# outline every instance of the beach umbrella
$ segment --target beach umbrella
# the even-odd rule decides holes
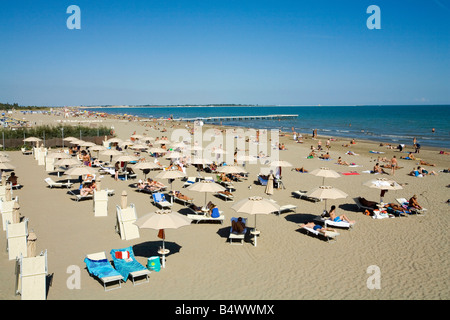
[[[139,140],[145,137],[139,134],[134,134],[129,137],[131,138],[138,139]]]
[[[159,147],[152,147],[148,149],[148,152],[155,153],[165,153],[168,151]]]
[[[145,170],[158,169],[162,169],[161,166],[156,163],[147,161],[140,161],[131,168],[135,169],[139,169],[143,171],[145,175],[144,178],[145,180],[146,176]]]
[[[176,142],[178,143],[173,143],[175,144],[171,145],[173,149],[177,149],[178,148],[183,149],[187,148],[187,145],[183,142]]]
[[[163,145],[168,144],[169,144],[169,141],[168,140],[164,140],[158,139],[160,140],[157,140],[152,143],[157,144]]]
[[[172,180],[182,178],[186,176],[184,173],[178,170],[166,170],[161,172],[155,177],[158,179],[168,179],[170,183],[171,187],[171,191],[173,191]],[[173,204],[173,196],[171,199],[171,200]]]
[[[362,184],[367,187],[381,190],[380,195],[380,202],[383,202],[383,198],[386,191],[393,190],[398,190],[403,189],[403,187],[393,180],[391,180],[384,178],[379,178],[375,179],[372,179]]]
[[[78,140],[78,138],[72,137],[67,137],[63,139],[63,141],[67,141]]]
[[[12,170],[16,168],[15,166],[8,162],[0,162],[0,170]]]
[[[139,159],[138,157],[131,155],[125,154],[123,154],[113,159],[116,161],[123,162],[129,162],[138,161]]]
[[[256,215],[261,214],[269,214],[273,212],[277,212],[280,210],[280,206],[274,202],[268,199],[263,198],[258,196],[252,196],[239,201],[231,207],[234,210],[239,213],[244,213],[252,215],[255,215],[255,220],[254,233],[253,231],[254,236],[255,246],[257,245],[256,239],[258,232],[256,228]]]
[[[146,141],[151,141],[155,140],[155,138],[148,136],[143,136],[143,138],[139,140]]]
[[[338,178],[340,177],[339,173],[338,173],[335,171],[325,167],[321,167],[321,168],[311,171],[310,174],[317,176],[323,177],[323,181],[322,184],[324,184],[325,178]]]
[[[91,147],[96,146],[96,144],[92,142],[86,141],[81,141],[77,144],[80,146],[85,147]]]
[[[308,194],[309,197],[311,197],[325,200],[325,211],[326,209],[326,201],[329,199],[337,199],[346,198],[348,195],[344,192],[336,188],[329,186],[321,186],[319,187],[314,189],[310,192]]]
[[[64,152],[54,152],[47,154],[46,158],[63,159],[68,159],[72,157],[68,154]]]
[[[106,150],[100,153],[102,155],[116,156],[123,155],[123,152],[119,151],[115,149],[109,149],[107,150]]]
[[[163,263],[162,265],[165,269],[165,254],[169,253],[169,251],[165,249],[165,229],[177,229],[184,226],[191,224],[192,220],[185,216],[170,210],[157,210],[156,212],[152,212],[145,215],[137,219],[134,223],[140,229],[148,228],[149,229],[159,230],[158,235],[162,240],[163,245],[161,253],[163,256]]]
[[[184,156],[183,155],[183,154],[179,152],[173,151],[168,153],[167,153],[165,157],[168,159],[178,159]]]
[[[83,165],[80,165],[72,167],[65,171],[65,174],[71,176],[93,175],[95,174],[95,170],[92,168],[88,166]]]
[[[273,174],[270,174],[268,180],[265,191],[266,194],[270,196],[271,195],[273,195],[273,181],[274,179]]]
[[[35,137],[29,137],[25,139],[22,140],[25,142],[38,142],[43,141],[42,139]]]
[[[198,192],[204,192],[205,194],[205,207],[206,205],[207,197],[207,193],[216,193],[220,191],[224,191],[227,189],[226,188],[210,180],[203,180],[201,181],[193,184],[186,189]]]
[[[112,139],[108,139],[107,142],[110,143],[119,143],[123,142],[123,140],[118,138],[110,138]]]
[[[193,164],[200,164],[204,165],[208,164],[212,164],[212,161],[208,159],[202,158],[195,158],[190,162]]]
[[[239,166],[229,165],[231,166],[225,166],[221,167],[216,171],[220,173],[232,174],[247,173],[247,171],[243,168]]]
[[[80,161],[72,158],[64,158],[59,160],[54,163],[57,166],[70,166],[79,165],[81,164]]]
[[[142,143],[135,143],[131,145],[130,144],[130,148],[136,150],[148,149],[150,147]]]

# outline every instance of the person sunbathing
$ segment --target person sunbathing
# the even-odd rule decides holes
[[[95,181],[92,181],[92,183],[85,184],[80,190],[80,195],[82,196],[86,196],[91,194],[93,195],[96,188],[96,186]]]
[[[339,222],[343,221],[347,222],[351,224],[353,224],[356,222],[352,220],[347,219],[349,218],[344,215],[339,216],[337,215],[336,214],[336,208],[333,204],[333,206],[331,206],[329,213],[330,219],[334,221],[335,222]]]
[[[413,154],[411,153],[409,153],[408,156],[404,157],[401,156],[400,158],[402,159],[409,160],[415,160],[415,158]]]
[[[221,173],[220,176],[221,181],[226,182],[231,182],[230,177],[229,179],[225,173]]]
[[[342,160],[340,156],[337,161],[337,164],[342,165],[347,165],[348,167],[349,163],[347,163],[347,162]]]
[[[189,201],[193,200],[193,199],[188,197],[185,195],[184,195],[179,191],[174,191],[174,193],[175,197],[182,200]]]
[[[389,203],[385,205],[385,208],[390,208],[396,211],[398,211],[404,213],[409,213],[406,209],[399,205],[394,203]]]
[[[408,206],[413,208],[416,209],[420,210],[423,209],[422,206],[420,206],[417,200],[417,196],[415,195],[414,195],[409,199]]]
[[[320,156],[319,158],[321,159],[325,159],[326,160],[330,159],[330,156],[328,152],[327,153]]]
[[[375,163],[377,164],[373,167],[373,173],[374,173],[389,174],[383,170],[379,165],[379,163]]]
[[[295,168],[290,171],[294,170],[298,172],[305,173],[306,173],[309,171],[303,168],[305,167],[300,167],[302,168]]]
[[[229,196],[233,196],[232,193],[227,190],[223,190],[225,191],[220,191],[217,193],[223,194]]]
[[[320,225],[318,225],[313,222],[308,222],[310,223],[302,224],[299,226],[302,228],[306,227],[308,228],[312,228],[312,229],[317,231],[323,234],[325,234],[326,231],[329,231],[336,232],[336,230],[332,228],[327,227],[323,227]]]
[[[308,156],[308,158],[314,158],[316,155],[317,154],[313,151],[311,151]]]
[[[437,166],[434,164],[432,164],[423,160],[420,160],[419,164],[422,165],[433,166]]]

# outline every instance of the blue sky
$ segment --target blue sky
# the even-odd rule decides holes
[[[0,102],[16,102],[22,105],[45,105],[50,106],[81,105],[202,104],[216,103],[298,105],[421,104],[450,104],[450,0],[394,1],[372,0],[337,1],[311,0],[304,1],[230,0],[138,0],[78,0],[32,1],[0,1]],[[81,30],[70,30],[66,27],[67,9],[72,4],[81,8]],[[366,11],[369,5],[378,5],[381,11],[381,30],[368,30],[366,22],[370,15]]]

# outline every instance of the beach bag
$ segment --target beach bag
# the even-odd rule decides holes
[[[160,258],[158,256],[154,256],[149,258],[148,259],[147,264],[147,268],[151,271],[159,272],[161,268]]]

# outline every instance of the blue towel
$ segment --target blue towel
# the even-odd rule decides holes
[[[129,274],[136,271],[147,270],[143,265],[138,262],[135,258],[132,247],[131,246],[126,248],[120,249],[112,249],[110,252],[116,269],[122,276],[125,283],[128,278]],[[115,254],[115,252],[119,251],[127,251],[130,253],[130,257],[133,261],[127,262],[126,260],[122,259],[116,259]]]
[[[154,193],[153,196],[154,201],[156,202],[160,202],[165,200],[164,195],[160,193]]]
[[[120,273],[113,268],[107,259],[97,260],[93,260],[86,258],[84,260],[89,273],[99,278],[103,278],[113,276],[121,275]]]

